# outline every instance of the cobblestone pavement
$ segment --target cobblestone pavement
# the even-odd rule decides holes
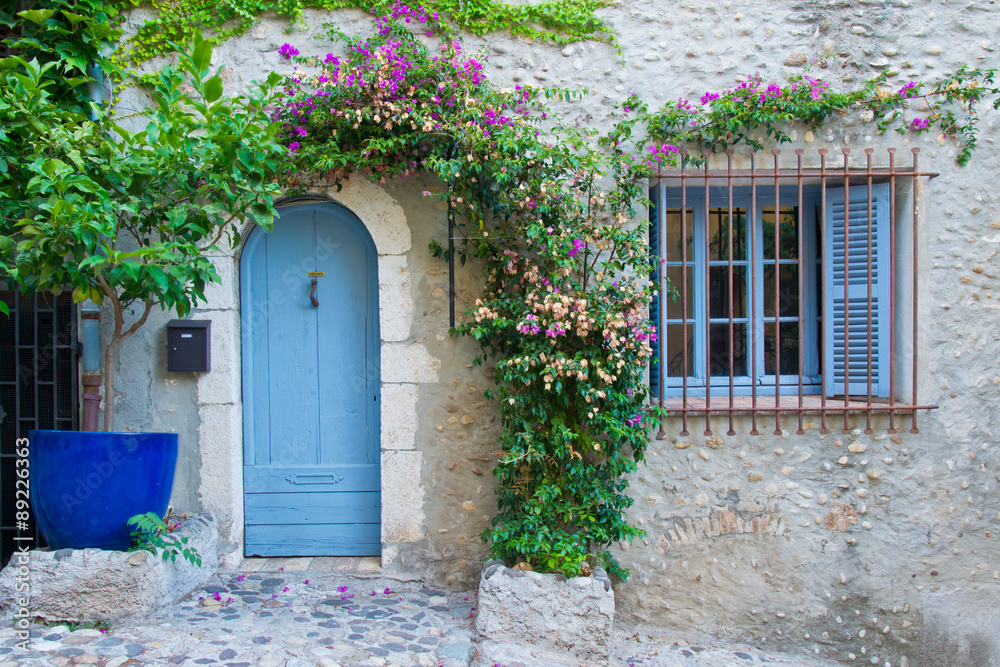
[[[386,579],[375,572],[365,573],[364,561],[342,572],[318,572],[294,567],[268,572],[256,571],[252,564],[243,571],[225,570],[216,575],[215,583],[142,622],[113,627],[106,632],[92,629],[71,630],[66,626],[32,626],[28,652],[15,648],[16,639],[10,620],[0,621],[0,667],[58,667],[77,665],[116,667],[136,665],[218,665],[228,667],[468,667],[473,653],[472,628],[475,594],[427,588],[420,583]],[[754,649],[690,642],[657,632],[625,626],[617,628],[611,667],[725,667],[766,664],[776,667],[819,665],[808,661],[770,656]],[[502,667],[550,667],[523,663]]]

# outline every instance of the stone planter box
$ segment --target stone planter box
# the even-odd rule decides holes
[[[29,615],[52,621],[78,621],[98,620],[113,622],[143,618],[155,610],[179,600],[195,589],[205,585],[218,568],[218,528],[211,514],[200,514],[185,520],[170,536],[189,539],[187,545],[196,547],[202,559],[201,567],[190,564],[179,556],[175,561],[163,561],[162,557],[145,551],[128,552],[91,549],[31,550],[28,554],[27,575],[29,583]],[[21,608],[19,600],[27,593],[17,590],[19,576],[24,577],[23,564],[16,554],[0,574],[0,609],[7,618]]]
[[[476,665],[504,664],[601,665],[608,665],[614,613],[614,595],[608,575],[598,567],[593,577],[580,577],[567,580],[564,576],[508,569],[499,561],[489,561],[484,566],[480,582],[475,624],[480,639],[475,653]]]

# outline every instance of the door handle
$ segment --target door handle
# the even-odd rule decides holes
[[[317,278],[312,278],[311,282],[310,301],[314,307],[319,307],[319,301],[316,295],[316,291],[318,283]]]

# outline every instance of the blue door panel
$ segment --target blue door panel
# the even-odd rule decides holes
[[[260,494],[247,494],[245,498],[245,509],[253,514],[255,525],[314,524],[336,524],[379,523],[381,506],[379,492],[363,492],[359,493],[345,492],[312,492],[314,493]]]
[[[247,545],[254,544],[254,554],[266,557],[287,556],[290,552],[297,556],[328,556],[331,551],[341,556],[362,556],[377,555],[380,551],[380,527],[378,523],[356,525],[352,530],[346,531],[344,525],[332,525],[328,524],[297,526],[295,531],[289,531],[286,526],[276,525],[247,525],[246,530]]]
[[[379,361],[377,256],[371,237],[357,218],[339,206],[324,202],[281,207],[272,232],[252,231],[241,258],[244,397],[244,482],[247,555],[276,556],[315,555],[376,555],[380,554]]]
[[[367,464],[336,466],[244,466],[244,492],[248,494],[253,493],[293,493],[336,492],[349,491],[354,492],[378,489],[380,485],[380,471],[378,466]]]

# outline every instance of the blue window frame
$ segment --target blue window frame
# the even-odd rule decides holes
[[[652,188],[650,194],[650,249],[679,296],[667,299],[662,323],[664,396],[680,396],[686,384],[687,395],[704,395],[709,384],[713,395],[728,393],[731,382],[734,395],[751,394],[753,384],[786,394],[799,393],[800,377],[803,394],[819,394],[825,381],[827,395],[844,394],[845,370],[850,380],[847,393],[880,396],[888,396],[886,364],[879,363],[888,344],[888,184],[877,184],[842,187],[811,185],[780,188],[776,198],[774,187],[724,187]],[[661,371],[651,368],[651,396],[658,396]],[[654,299],[650,316],[659,323],[659,299]],[[844,328],[845,297],[851,322]],[[845,245],[845,207],[849,221]],[[846,192],[850,206],[844,206]]]

